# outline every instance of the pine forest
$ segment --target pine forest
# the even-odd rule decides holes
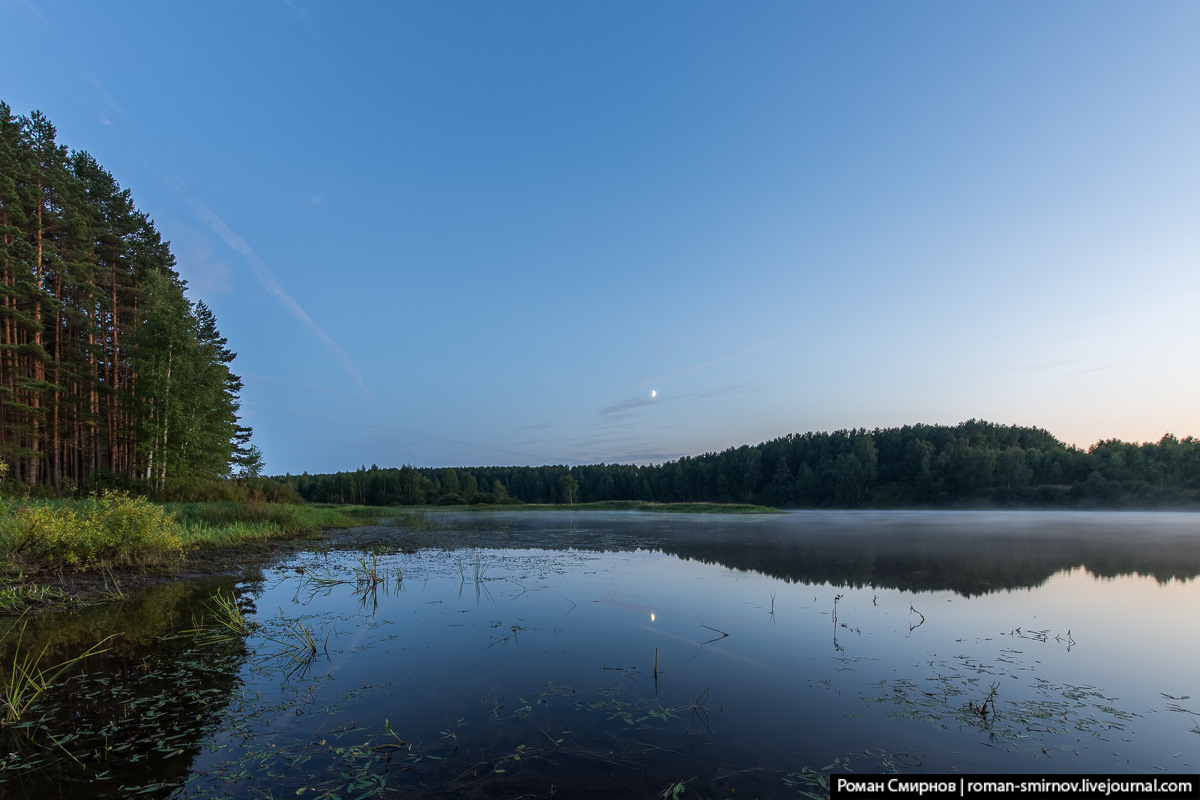
[[[186,493],[237,471],[256,471],[261,455],[249,443],[250,430],[238,425],[240,379],[229,369],[234,356],[219,333],[213,313],[203,302],[190,302],[170,249],[146,214],[136,210],[130,195],[90,154],[57,144],[55,126],[40,112],[16,118],[7,104],[0,103],[0,466],[8,482],[46,493],[61,494],[107,487],[131,488],[161,497]]]
[[[955,425],[908,425],[897,428],[804,433],[653,465],[600,464],[569,466],[470,467],[454,469],[363,467],[353,472],[278,476],[275,480],[291,485],[306,501],[384,505],[511,503],[559,504],[616,502],[757,504],[785,508],[1024,507],[1076,508],[1195,507],[1200,503],[1200,440],[1166,434],[1159,441],[1138,444],[1109,439],[1084,450],[1063,444],[1046,430],[971,420]]]

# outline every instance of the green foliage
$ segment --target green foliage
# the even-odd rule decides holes
[[[134,208],[130,195],[89,154],[57,145],[55,128],[43,114],[15,118],[9,106],[0,101],[0,314],[5,320],[0,333],[0,449],[0,461],[29,496],[60,496],[106,488],[138,489],[161,497],[193,484],[217,481],[235,471],[242,477],[256,477],[262,466],[261,454],[249,443],[250,430],[238,425],[240,380],[228,368],[234,358],[205,303],[189,301],[172,253],[148,217]]]
[[[325,528],[346,528],[373,522],[381,516],[381,509],[356,506],[331,506],[233,502],[211,503],[170,503],[165,506],[180,518],[184,527],[184,536],[186,543],[199,547],[231,547],[254,541],[279,538],[291,538],[314,534]]]
[[[477,467],[452,470],[364,467],[354,472],[277,477],[309,502],[352,502],[376,505],[544,503],[548,504],[624,502],[691,503],[749,503],[783,507],[962,507],[1029,505],[1047,507],[1122,507],[1200,504],[1200,440],[1166,435],[1157,443],[1131,444],[1112,440],[1099,443],[1086,451],[1064,445],[1045,430],[970,420],[955,426],[912,425],[898,428],[795,434],[758,444],[647,466],[613,464],[525,467]],[[460,493],[447,491],[447,484],[463,489],[490,486],[492,491]]]
[[[62,569],[93,571],[179,564],[186,551],[199,547],[234,547],[248,542],[315,534],[325,528],[343,528],[375,521],[382,515],[379,508],[317,506],[264,502],[174,503],[162,505],[112,490],[85,501],[20,500],[0,505],[0,556],[13,566],[8,586],[0,590],[0,610],[13,611],[63,598],[54,591],[30,582],[26,573]]]
[[[29,501],[9,505],[0,516],[0,551],[14,563],[31,570],[67,567],[86,570],[113,567],[149,566],[177,561],[183,554],[185,543],[182,529],[177,518],[158,505],[117,492],[107,492],[100,496],[86,501],[52,503]]]
[[[562,477],[562,489],[563,495],[567,504],[571,504],[575,503],[576,494],[579,487],[578,481],[569,474]]]
[[[23,613],[32,608],[55,605],[65,602],[69,599],[68,593],[59,586],[26,582],[24,572],[18,568],[10,578],[12,582],[0,587],[0,615]]]
[[[269,503],[298,505],[305,502],[291,485],[260,477],[243,477],[235,479],[211,480],[198,480],[175,486],[169,491],[164,499],[174,502],[195,503],[232,503],[255,504]]]

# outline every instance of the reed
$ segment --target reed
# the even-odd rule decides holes
[[[701,622],[699,626],[721,635],[701,643],[700,646],[702,646],[716,642],[728,637],[730,634],[708,625]]]
[[[978,715],[984,723],[989,722],[989,713],[994,720],[996,711],[995,702],[995,698],[998,691],[998,684],[993,683],[989,692],[980,703],[977,703],[971,698],[968,703],[968,710],[973,713]]]
[[[58,683],[62,677],[87,658],[105,652],[104,643],[113,638],[116,634],[106,637],[83,653],[46,668],[39,667],[44,660],[50,644],[45,645],[36,655],[22,647],[27,623],[23,623],[12,649],[12,662],[3,675],[4,684],[0,689],[0,704],[4,712],[2,724],[6,726],[21,722],[30,709],[47,690]]]
[[[282,647],[281,655],[287,655],[297,661],[304,663],[310,662],[320,651],[310,628],[306,627],[300,618],[290,619],[285,616],[281,610],[279,615],[283,625],[282,634],[276,637],[265,637],[270,641]],[[323,651],[328,654],[328,636],[326,637]]]
[[[243,614],[235,598],[218,592],[212,599],[212,609],[215,621],[224,629],[240,637],[246,637],[253,633],[258,627],[257,623],[247,620]]]
[[[373,589],[381,585],[386,586],[388,579],[388,571],[386,567],[381,567],[377,551],[371,550],[368,555],[359,556],[359,567],[355,571],[356,584],[361,588]]]

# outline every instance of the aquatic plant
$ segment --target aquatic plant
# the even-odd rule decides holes
[[[972,698],[968,702],[968,711],[979,716],[986,725],[990,713],[994,719],[996,713],[995,698],[998,691],[998,684],[993,683],[988,694],[984,698],[981,702],[977,703]]]
[[[721,635],[700,643],[701,647],[721,640],[730,636],[730,634],[701,622],[699,627],[701,627]]]
[[[307,585],[316,590],[327,590],[339,585],[349,584],[351,580],[337,576],[329,566],[311,566],[298,568],[297,571],[302,575],[301,586]]]
[[[26,582],[24,571],[18,568],[10,582],[0,586],[0,614],[11,614],[22,613],[32,607],[62,603],[70,599],[70,594],[59,586]]]
[[[386,584],[388,580],[388,568],[380,566],[378,554],[375,550],[371,550],[368,555],[359,556],[359,565],[355,573],[356,582],[360,588],[364,587],[373,588]],[[397,568],[397,575],[399,578],[400,572]]]
[[[223,593],[216,593],[212,600],[215,621],[222,627],[231,633],[241,637],[249,636],[260,627],[257,623],[246,619],[236,599]]]
[[[664,800],[679,800],[686,788],[686,784],[695,778],[685,781],[676,782],[663,791],[660,795]]]
[[[297,661],[305,663],[309,662],[318,654],[319,649],[313,636],[312,630],[299,618],[288,618],[281,609],[278,616],[282,624],[282,629],[280,635],[265,637],[270,641],[282,647],[282,651],[277,655],[286,655]],[[324,644],[323,651],[328,654],[328,639],[331,631]]]
[[[101,646],[117,634],[106,637],[81,654],[50,667],[39,667],[50,647],[47,643],[36,655],[22,648],[27,622],[21,628],[16,640],[12,647],[11,664],[2,676],[3,684],[0,688],[0,704],[3,708],[3,726],[21,722],[25,715],[41,696],[75,666],[89,657],[107,651]]]

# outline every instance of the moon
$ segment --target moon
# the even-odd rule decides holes
[[[657,394],[656,390],[652,390],[651,393],[651,398],[655,398]]]

